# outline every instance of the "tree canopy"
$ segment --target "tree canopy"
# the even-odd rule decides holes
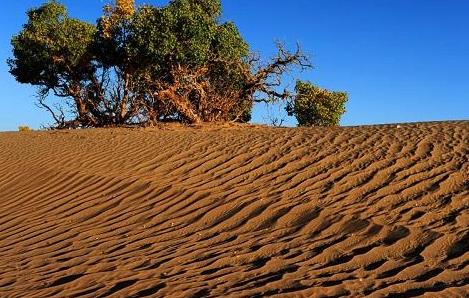
[[[94,26],[68,16],[65,7],[55,2],[51,2],[46,5],[28,11],[28,22],[20,33],[12,39],[14,59],[9,60],[11,72],[19,82],[53,88],[64,84],[70,80],[81,80],[86,74],[91,57],[87,47],[91,42],[95,33]]]

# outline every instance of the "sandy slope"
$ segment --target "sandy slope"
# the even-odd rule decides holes
[[[326,297],[356,296],[385,297],[468,297],[469,287],[469,121],[405,125],[324,129],[278,129],[262,127],[240,127],[141,129],[126,129],[0,134],[0,297],[141,297],[145,296],[198,297],[230,296],[235,297],[281,296]]]

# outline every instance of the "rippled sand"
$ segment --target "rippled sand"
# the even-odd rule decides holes
[[[262,296],[329,297],[415,297],[468,297],[469,285],[469,121],[340,128],[272,128],[257,126],[206,126],[191,128],[168,126],[158,129],[106,129],[48,132],[0,133],[0,297],[7,297],[258,297]]]

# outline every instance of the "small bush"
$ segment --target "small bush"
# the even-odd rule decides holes
[[[19,126],[18,129],[18,131],[22,132],[31,131],[33,130],[28,126]]]
[[[288,103],[286,109],[289,115],[297,117],[298,126],[335,126],[339,125],[341,117],[345,112],[345,105],[348,99],[347,93],[331,91],[315,86],[309,82],[297,81],[295,89],[296,93],[292,101]]]

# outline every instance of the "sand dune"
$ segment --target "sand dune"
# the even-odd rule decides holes
[[[102,129],[77,131],[0,133],[0,297],[258,297],[262,296],[295,297],[417,297],[469,297],[469,121],[323,129],[317,128],[306,129],[228,126],[186,128],[171,126],[158,129]]]

